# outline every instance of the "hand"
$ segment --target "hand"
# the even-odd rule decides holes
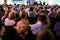
[[[8,8],[6,7],[2,8],[5,10],[3,11],[8,11]]]

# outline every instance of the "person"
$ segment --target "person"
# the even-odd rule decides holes
[[[7,31],[3,37],[3,40],[35,40],[35,35],[33,35],[30,29],[28,20],[26,19],[21,19],[14,28],[10,29],[8,32]]]
[[[36,13],[37,16],[39,11],[39,6],[35,6],[34,9]]]
[[[0,5],[0,18],[4,15],[4,11],[2,5]]]
[[[29,15],[29,6],[26,6],[25,10],[28,15]]]
[[[9,9],[7,5],[3,5],[3,9],[5,12],[5,14],[8,14]]]
[[[15,17],[15,14],[12,12],[11,11],[8,15],[8,16],[5,20],[4,24],[6,25],[4,26],[10,26],[15,25],[15,19],[14,21]]]
[[[42,2],[40,0],[40,4],[42,7]]]
[[[43,2],[43,5],[46,5],[46,2]]]
[[[35,17],[36,15],[36,14],[33,7],[30,7],[30,8],[29,12],[28,17]]]
[[[2,40],[2,38],[5,32],[5,28],[2,24],[2,21],[0,19],[0,40]]]
[[[10,31],[8,30],[11,29],[16,25],[15,17],[15,14],[12,12],[9,13],[7,18],[5,18],[4,25],[6,31]]]
[[[24,11],[20,11],[19,16],[21,18],[27,18],[27,13]]]
[[[57,11],[56,21],[59,22],[60,20],[60,6]]]
[[[51,7],[51,13],[49,13],[49,16],[48,14],[49,18],[56,18],[57,10],[57,9],[53,7],[52,9]]]
[[[27,19],[28,17],[27,13],[25,11],[21,10],[18,15],[18,18],[16,18],[16,22],[17,22],[22,19],[25,18]]]
[[[54,34],[50,31],[52,30],[45,28],[47,29],[44,28],[40,30],[37,34],[36,40],[55,40]]]
[[[59,40],[60,40],[60,21],[59,17],[60,19],[60,15],[57,19],[58,19],[54,27],[54,32],[56,36],[56,39]]]
[[[6,12],[1,18],[1,20],[4,26],[5,19],[8,17],[9,12]]]
[[[28,15],[29,22],[30,24],[34,24],[35,22],[36,17],[36,13],[33,7],[30,7],[30,9]]]
[[[36,35],[38,31],[42,28],[48,28],[50,24],[50,22],[46,16],[45,14],[41,13],[39,16],[38,14],[37,21],[35,24],[31,25],[31,27],[32,33]]]
[[[57,10],[54,6],[52,9],[51,7],[51,12],[48,16],[50,20],[51,24],[50,23],[50,27],[52,30],[53,31],[55,23],[56,23],[57,11]]]
[[[38,6],[39,8],[38,14],[40,14],[43,10],[43,6]]]

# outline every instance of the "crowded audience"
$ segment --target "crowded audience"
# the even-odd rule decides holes
[[[4,4],[6,5],[2,4],[4,5],[0,5],[0,40],[60,40],[60,6],[58,5],[45,5],[45,1],[43,5],[34,3],[33,5],[20,5],[22,4],[15,5],[9,4],[11,5]]]

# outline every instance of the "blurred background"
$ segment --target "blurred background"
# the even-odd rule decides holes
[[[5,0],[7,4],[23,4],[28,5],[29,4],[33,4],[33,2],[37,2],[39,5],[40,1],[43,3],[44,1],[46,4],[53,5],[58,5],[56,4],[60,5],[60,0],[9,0]],[[0,0],[0,4],[4,4],[4,0]]]

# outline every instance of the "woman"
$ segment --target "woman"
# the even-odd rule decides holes
[[[26,18],[28,17],[26,12],[22,10],[21,10],[18,15],[20,16],[17,18],[16,17],[16,21],[18,21],[24,18],[28,19]]]
[[[24,11],[20,11],[19,16],[21,18],[27,18],[27,13]]]
[[[16,25],[15,18],[15,14],[12,12],[11,11],[8,15],[8,16],[5,20],[4,24],[6,31],[8,31]]]
[[[11,29],[7,32],[5,34],[3,38],[3,40],[34,40],[35,38],[35,37],[31,32],[29,27],[29,23],[28,20],[24,19],[21,19],[17,24],[17,26]]]
[[[15,19],[14,21],[15,17],[15,14],[12,12],[11,11],[8,15],[8,16],[5,20],[5,26],[11,26],[15,25]]]

